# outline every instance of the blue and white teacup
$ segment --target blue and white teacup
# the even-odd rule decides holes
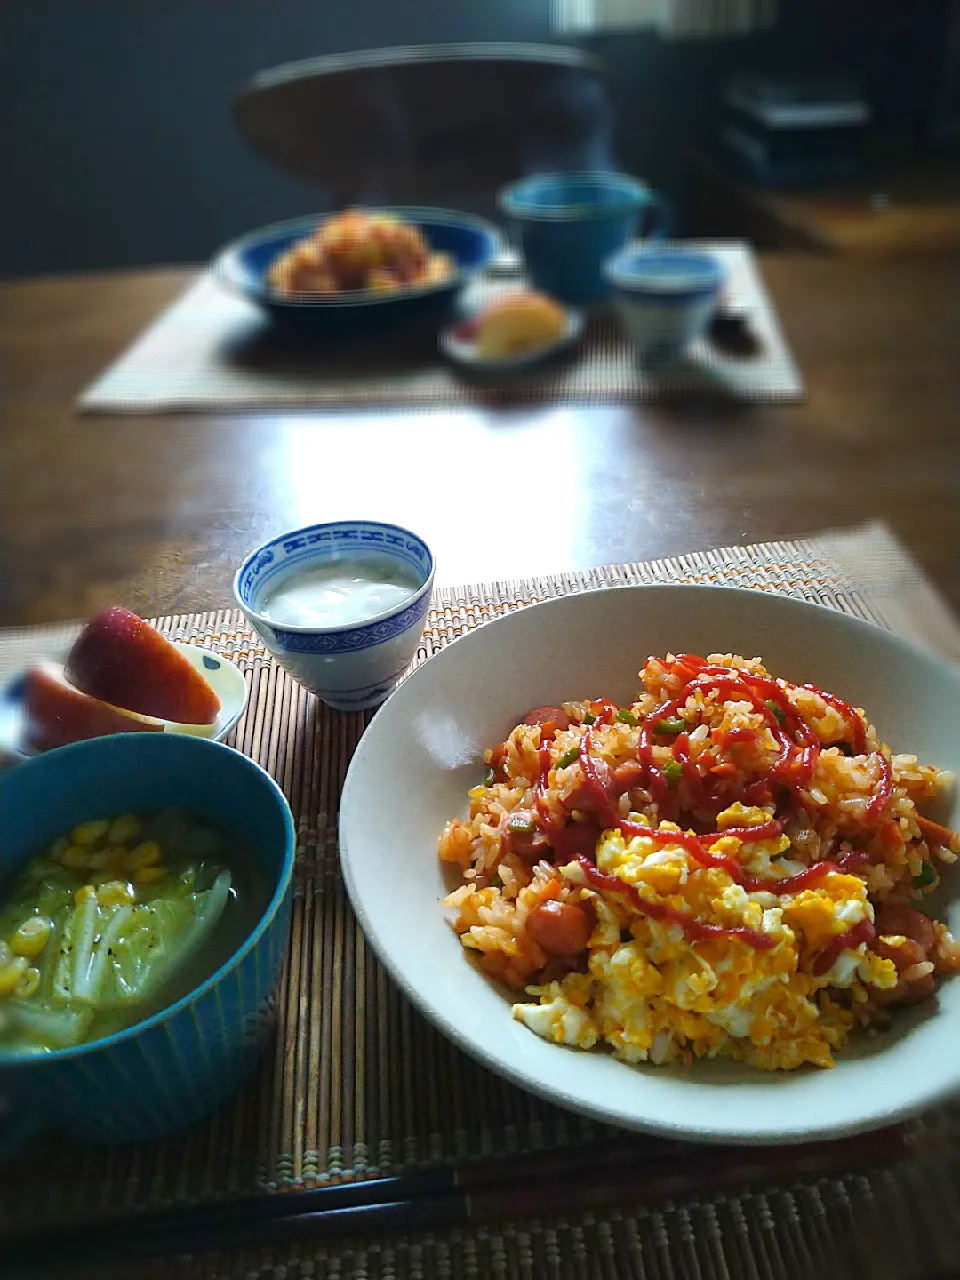
[[[611,288],[612,302],[641,359],[650,364],[664,363],[678,358],[687,346],[703,333],[715,309],[726,280],[726,267],[717,255],[677,246],[661,249],[635,245],[605,262],[604,273]]]
[[[395,687],[416,651],[430,602],[435,570],[434,557],[424,540],[400,526],[371,521],[355,520],[317,524],[277,536],[247,555],[233,582],[236,600],[271,654],[299,682],[336,710],[361,710],[379,705]],[[278,588],[299,573],[325,565],[348,566],[392,562],[412,584],[411,592],[393,606],[361,620],[337,625],[299,625],[275,620],[263,607]]]

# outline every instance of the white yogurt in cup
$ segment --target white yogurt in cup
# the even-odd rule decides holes
[[[260,608],[264,617],[277,624],[310,627],[327,627],[359,623],[399,606],[418,591],[420,584],[406,567],[388,562],[333,562],[293,573],[266,596]]]
[[[377,706],[391,692],[415,653],[429,605],[435,568],[432,553],[419,536],[397,526],[368,521],[345,521],[311,526],[273,538],[247,556],[235,577],[234,592],[238,603],[273,656],[300,682],[333,707],[344,711]]]

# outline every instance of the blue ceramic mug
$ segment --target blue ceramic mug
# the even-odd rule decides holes
[[[295,837],[290,809],[275,782],[254,762],[226,746],[180,734],[136,733],[84,741],[43,754],[0,773],[0,894],[25,860],[83,820],[125,812],[184,805],[239,835],[256,861],[265,889],[262,913],[239,949],[199,986],[167,1008],[124,1031],[72,1048],[34,1056],[0,1051],[0,1155],[43,1128],[61,1127],[89,1141],[123,1142],[153,1139],[193,1122],[228,1098],[254,1066],[271,1032],[275,989],[289,940]]]
[[[498,199],[516,231],[531,281],[539,289],[564,302],[581,306],[604,301],[611,290],[602,270],[603,263],[636,236],[641,217],[648,214],[647,237],[661,239],[667,231],[666,209],[661,197],[635,178],[614,172],[537,174],[504,189]]]

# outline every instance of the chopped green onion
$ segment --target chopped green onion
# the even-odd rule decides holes
[[[491,768],[487,769],[484,780],[484,785],[489,786],[493,784],[495,780],[495,771]]]
[[[556,762],[556,768],[563,768],[573,764],[579,759],[579,747],[575,746],[563,753]]]
[[[913,877],[913,887],[918,890],[929,886],[936,880],[936,872],[932,864],[926,860],[922,864],[921,872]]]
[[[659,721],[656,726],[656,733],[664,735],[675,735],[684,731],[686,727],[685,721],[679,718],[667,718]]]
[[[846,741],[841,741],[835,744],[841,751],[844,756],[850,757],[854,755],[853,747]]]
[[[621,709],[616,712],[616,720],[635,727],[639,723],[637,718],[630,710]]]
[[[504,886],[504,883],[499,873],[498,873],[493,876],[491,883],[492,887],[500,888],[501,890]]]
[[[678,761],[674,760],[670,760],[663,766],[663,771],[667,784],[670,789],[675,789],[683,777],[683,765]]]
[[[508,819],[507,826],[508,830],[514,833],[521,834],[532,834],[535,829],[535,823],[532,817],[526,814],[514,814]]]
[[[782,707],[777,704],[773,699],[767,699],[764,704],[773,714],[779,723],[782,724],[786,721],[786,714]]]
[[[582,718],[582,723],[586,725],[591,725],[596,722],[597,717],[593,714],[588,712]]]

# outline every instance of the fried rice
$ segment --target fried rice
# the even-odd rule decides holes
[[[937,977],[960,968],[960,946],[944,925],[921,910],[920,902],[938,887],[941,869],[960,857],[960,837],[920,812],[953,784],[952,775],[882,744],[864,712],[829,692],[772,678],[758,657],[671,655],[644,663],[639,696],[625,708],[600,699],[535,709],[486,755],[487,779],[469,792],[469,817],[449,820],[439,841],[440,859],[459,868],[463,883],[445,899],[453,928],[485,974],[518,994],[513,1016],[549,1041],[587,1049],[603,1046],[627,1062],[691,1062],[700,1057],[728,1056],[765,1069],[790,1069],[806,1063],[829,1067],[852,1029],[882,1026],[894,1006],[934,998]]]

